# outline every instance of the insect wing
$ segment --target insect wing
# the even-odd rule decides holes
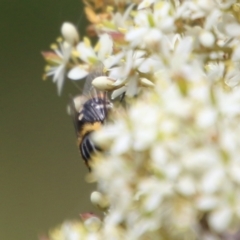
[[[77,138],[79,134],[78,125],[78,116],[79,114],[76,109],[73,97],[70,97],[70,102],[68,106],[70,116],[71,115],[75,131]]]
[[[91,97],[96,96],[97,91],[92,85],[92,81],[97,77],[105,75],[103,70],[104,68],[103,64],[100,62],[98,62],[93,68],[91,72],[88,75],[85,82],[83,90],[83,94],[88,94],[93,92],[95,94],[91,95],[93,96]]]
[[[91,122],[100,121],[98,122],[103,122],[105,119],[107,115],[107,109],[109,108],[108,106],[110,103],[108,99],[107,94],[106,92],[99,91],[95,88],[92,85],[92,81],[97,77],[105,75],[104,70],[103,72],[104,67],[102,63],[98,62],[93,68],[91,72],[87,77],[84,86],[83,90],[83,94],[88,96],[89,100],[84,104],[82,111],[83,115],[86,119],[86,121]]]
[[[80,114],[86,101],[86,97],[82,95],[78,95],[74,97],[70,96],[70,102],[68,106],[69,114],[71,115],[73,123],[77,137],[79,136],[80,127],[80,123],[79,120]]]

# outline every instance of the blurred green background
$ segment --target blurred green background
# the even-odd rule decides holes
[[[28,240],[37,239],[38,235],[59,224],[66,219],[78,218],[80,212],[95,211],[89,201],[89,196],[94,186],[86,183],[84,179],[87,171],[77,151],[74,129],[70,118],[66,113],[66,107],[69,93],[75,94],[78,90],[69,83],[64,89],[62,97],[58,97],[56,87],[51,80],[42,81],[43,68],[45,64],[40,52],[49,49],[49,45],[60,35],[61,24],[65,21],[69,21],[75,24],[82,33],[85,27],[85,22],[82,4],[80,0],[0,0],[0,7],[0,137],[0,240]]]

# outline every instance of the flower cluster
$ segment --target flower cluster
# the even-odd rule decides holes
[[[93,140],[105,151],[96,155],[92,162],[93,170],[89,178],[97,182],[98,191],[91,194],[91,202],[104,212],[102,217],[89,214],[82,215],[82,223],[64,223],[58,230],[59,236],[49,233],[49,239],[170,239],[174,240],[183,239],[239,239],[240,219],[240,123],[240,4],[235,0],[173,0],[169,1],[157,0],[145,0],[134,3],[123,1],[113,1],[116,7],[102,6],[103,12],[94,15],[95,19],[99,15],[98,21],[92,21],[92,25],[100,39],[94,48],[88,39],[78,42],[79,38],[74,26],[64,24],[62,30],[64,41],[59,44],[59,49],[51,53],[44,53],[45,58],[53,63],[47,70],[47,75],[52,76],[61,93],[65,73],[70,80],[82,79],[87,76],[93,66],[99,61],[103,63],[106,76],[94,79],[92,83],[95,88],[111,92],[112,99],[124,93],[126,105],[117,104],[110,117],[112,121],[94,134]],[[90,20],[99,1],[86,1],[88,8],[87,14]]]

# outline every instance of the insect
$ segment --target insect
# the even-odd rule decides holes
[[[103,70],[103,66],[99,63],[87,77],[83,90],[83,94],[75,97],[71,99],[70,108],[70,112],[72,116],[77,136],[77,144],[79,148],[82,157],[90,172],[91,168],[89,164],[92,154],[96,151],[102,151],[99,147],[95,145],[91,138],[91,134],[95,131],[101,128],[105,121],[107,117],[109,111],[112,107],[112,103],[108,100],[107,92],[98,91],[91,85],[92,81],[97,77],[104,75]]]

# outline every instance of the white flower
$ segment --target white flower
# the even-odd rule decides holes
[[[126,98],[124,102],[114,101],[114,107],[103,127],[93,134],[93,141],[102,151],[92,157],[92,171],[88,176],[89,181],[96,181],[97,189],[91,196],[92,203],[103,211],[103,220],[93,219],[93,227],[85,228],[82,239],[173,239],[215,239],[223,236],[232,229],[240,229],[240,195],[238,190],[240,183],[240,88],[239,5],[236,0],[217,0],[171,1],[151,0],[125,6],[132,2],[128,0],[115,0],[116,8],[102,6],[102,1],[97,1],[101,6],[101,10],[106,11],[108,17],[94,26],[98,33],[109,33],[101,35],[98,43],[94,48],[87,39],[77,45],[78,59],[73,52],[68,67],[74,66],[67,75],[72,79],[80,79],[88,75],[94,65],[100,61],[107,76],[99,76],[94,79],[93,85],[102,91],[113,91],[112,98],[125,93],[130,96],[138,95],[133,99]],[[206,230],[200,219],[206,219],[208,226]],[[142,87],[149,87],[148,92]]]
[[[195,2],[191,1],[184,1],[177,9],[176,15],[177,17],[181,17],[185,19],[189,19],[193,20],[204,17],[204,16],[208,14],[208,12],[206,12],[206,9],[203,9],[202,6]],[[206,6],[211,6],[209,5],[208,5]]]
[[[161,4],[155,3],[153,6],[153,11],[152,15],[150,9],[145,9],[137,12],[137,14],[134,19],[135,24],[137,27],[132,28],[126,33],[125,38],[129,43],[133,47],[139,46],[142,47],[149,48],[154,50],[159,48],[159,43],[163,37],[163,33],[171,33],[175,29],[174,22],[174,18],[169,14],[171,11],[171,5],[167,2],[162,2]],[[139,7],[142,8],[156,1],[143,1]]]
[[[108,34],[104,34],[102,35],[101,35],[97,46],[95,50],[91,45],[90,41],[86,38],[85,37],[84,41],[79,43],[76,47],[79,55],[79,58],[86,64],[90,64],[88,65],[93,66],[99,62],[103,63],[104,66],[105,60],[110,54],[111,54],[113,45],[112,39],[110,38]],[[82,65],[77,65],[70,70],[68,74],[68,77],[73,80],[77,80],[85,78],[89,73]]]
[[[149,73],[159,68],[159,63],[158,61],[151,58],[146,58],[144,57],[145,53],[144,51],[135,51],[129,50],[131,51],[126,51],[123,56],[122,56],[125,61],[120,61],[120,59],[119,58],[118,66],[109,69],[109,77],[115,79],[116,79],[115,86],[119,86],[119,88],[113,92],[111,97],[113,99],[125,92],[127,96],[131,96],[132,97],[136,95],[137,95],[141,86],[146,86],[145,82],[147,81],[139,77],[139,74],[135,71],[136,69],[143,73]],[[148,86],[150,86],[149,81],[148,79]]]
[[[59,43],[59,49],[58,47],[54,45],[53,47],[54,53],[50,52],[43,52],[43,55],[45,58],[50,64],[46,69],[46,76],[53,76],[53,82],[57,84],[58,93],[60,96],[64,82],[66,69],[66,66],[68,62],[71,55],[71,51],[72,49],[70,45],[66,42],[62,42],[64,43]]]

